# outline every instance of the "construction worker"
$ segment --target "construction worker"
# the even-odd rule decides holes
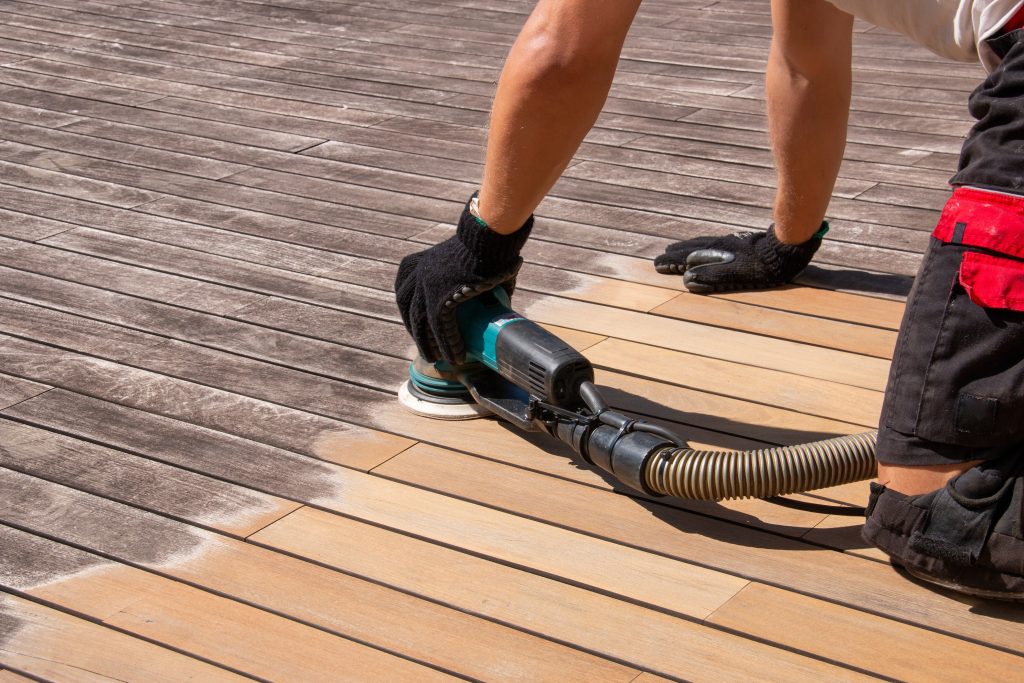
[[[766,231],[725,237],[701,237],[671,245],[654,263],[660,273],[683,275],[685,285],[695,293],[770,287],[791,281],[808,265],[828,228],[823,219],[843,155],[851,89],[853,15],[901,32],[938,53],[956,59],[981,61],[990,73],[970,98],[971,113],[979,120],[964,145],[953,193],[934,233],[905,312],[883,406],[878,439],[878,483],[873,483],[864,536],[916,577],[972,595],[1024,600],[1024,188],[1024,0],[772,0],[773,34],[766,88],[770,130],[778,177],[773,226]],[[562,172],[597,118],[609,90],[623,42],[641,0],[540,0],[513,46],[501,76],[493,107],[482,186],[464,208],[455,237],[403,260],[395,288],[402,317],[426,360],[462,361],[463,347],[453,315],[456,303],[498,283],[511,290],[533,222],[532,213]]]

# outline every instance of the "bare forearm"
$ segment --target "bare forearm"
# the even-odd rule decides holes
[[[793,244],[804,242],[818,230],[826,212],[843,157],[851,91],[850,62],[852,19],[820,0],[796,0],[801,4],[795,8],[784,2],[772,3],[776,18],[776,29],[767,73],[766,92],[770,131],[778,178],[778,188],[774,210],[776,233],[781,241]]]
[[[612,82],[622,44],[640,0],[621,0],[611,3],[582,0],[541,0],[515,43],[503,70],[492,112],[484,177],[480,194],[480,211],[485,221],[497,232],[510,232],[520,227],[555,183],[600,114]]]

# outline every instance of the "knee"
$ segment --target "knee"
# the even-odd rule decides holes
[[[617,50],[610,49],[604,41],[587,41],[556,24],[541,23],[527,28],[520,37],[515,55],[518,69],[523,76],[523,86],[532,89],[578,89],[606,83],[614,74],[619,55]]]

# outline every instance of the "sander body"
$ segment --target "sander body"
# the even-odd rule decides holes
[[[765,498],[869,478],[874,474],[874,433],[839,437],[820,442],[751,451],[701,451],[690,449],[682,438],[666,428],[611,410],[595,386],[593,367],[585,357],[561,339],[511,309],[506,291],[500,287],[462,303],[455,313],[465,345],[465,362],[455,367],[443,361],[431,364],[419,358],[410,365],[410,377],[399,389],[399,401],[413,413],[437,419],[458,420],[494,415],[525,431],[543,431],[571,447],[580,457],[635,489],[653,496],[667,495],[706,500],[753,497]]]

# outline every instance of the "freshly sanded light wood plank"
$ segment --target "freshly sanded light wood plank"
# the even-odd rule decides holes
[[[709,618],[709,622],[824,657],[832,661],[842,662],[894,679],[914,681],[999,679],[1021,668],[1024,658],[920,628],[760,584],[752,583]]]
[[[585,653],[282,554],[203,531],[138,510],[132,510],[106,500],[42,482],[29,480],[23,486],[34,494],[72,510],[77,522],[36,522],[31,512],[9,514],[24,530],[44,529],[48,536],[219,594],[418,661],[478,680],[556,680],[560,673],[576,678],[627,682],[638,672]],[[174,541],[190,537],[195,550],[171,563],[159,558],[177,554]],[[118,540],[125,534],[153,539],[148,546]],[[166,495],[155,495],[151,506],[159,511],[169,501]],[[402,536],[395,536],[399,554]]]
[[[773,371],[781,371],[804,377],[834,382],[860,388],[884,390],[889,365],[888,361],[830,349],[811,347],[784,340],[767,338],[739,331],[711,329],[705,326],[680,320],[653,317],[638,313],[580,302],[571,302],[551,297],[521,297],[527,304],[519,304],[523,313],[534,320],[645,344]]]
[[[244,537],[297,509],[298,504],[214,479],[48,431],[0,419],[0,466],[30,475],[145,507],[153,504],[154,498],[165,502],[160,512],[216,528],[224,532]]]
[[[676,557],[686,557],[744,577],[880,614],[959,636],[988,642],[1021,653],[1021,635],[1011,635],[1007,629],[1024,631],[1024,625],[1004,621],[1002,616],[1014,610],[995,607],[991,614],[974,610],[972,601],[959,602],[907,581],[887,565],[851,556],[751,528],[645,502],[523,470],[513,470],[481,460],[473,473],[449,470],[447,477],[433,478],[431,486],[454,495],[471,495],[474,501],[533,518]],[[402,466],[402,458],[391,460],[380,469],[381,473]],[[482,475],[487,482],[502,481],[502,486],[480,485]],[[487,466],[495,470],[491,477],[481,473]]]
[[[424,488],[441,491],[472,500],[474,487],[483,485],[490,479],[517,482],[517,473],[508,471],[508,467],[468,455],[420,444],[382,464],[372,473]],[[666,499],[658,504],[739,523],[791,537],[799,538],[820,523],[825,517],[824,513],[810,512],[780,506],[761,500],[742,500],[719,503]],[[604,491],[618,490],[639,498],[647,497],[622,485],[613,486],[611,476],[606,476],[605,484],[593,486]],[[651,510],[644,511],[645,500],[639,500],[635,507],[640,514],[649,514]],[[453,476],[451,482],[439,483],[449,475]],[[566,487],[567,495],[572,495],[570,487]]]
[[[555,325],[543,325],[544,328],[564,341],[577,350],[583,352],[590,347],[606,339],[604,336],[583,332],[569,328],[566,328]]]
[[[13,671],[9,669],[0,669],[0,683],[31,683],[41,679],[33,678],[29,678]]]
[[[886,359],[891,358],[897,335],[891,331],[853,324],[822,320],[800,315],[761,309],[742,304],[683,294],[650,311],[655,314],[733,329]]]
[[[13,595],[0,593],[0,623],[9,626],[0,630],[0,661],[42,680],[65,681],[76,683],[103,681],[174,682],[189,680],[239,682],[248,679],[228,671],[91,622]],[[19,683],[31,680],[8,671],[0,671],[0,680],[4,683]]]
[[[764,677],[764,661],[781,666],[766,675],[783,679],[820,675],[846,677],[852,672],[820,668],[828,665],[772,650],[769,646],[726,633],[706,629],[684,620],[546,577],[519,571],[444,547],[413,539],[403,541],[403,553],[395,554],[388,549],[395,542],[385,530],[306,508],[256,534],[252,540],[295,553],[332,566],[344,567],[394,586],[506,622],[627,661],[642,662],[644,667],[689,680],[747,680]]]
[[[829,515],[814,528],[808,531],[802,538],[810,542],[841,550],[846,553],[878,562],[884,564],[889,564],[889,556],[881,550],[873,546],[862,538],[862,523],[857,517],[852,518],[847,516]],[[810,502],[817,503],[824,502],[813,493],[794,497]],[[857,505],[863,506],[868,499],[867,493],[857,498]]]
[[[842,384],[714,359],[616,339],[609,339],[588,349],[587,356],[595,365],[610,369],[698,390],[765,404],[827,418],[839,416],[845,421],[870,427],[877,425],[882,398],[880,391]],[[884,385],[884,374],[878,383]]]
[[[745,401],[714,393],[692,389],[660,381],[598,368],[595,373],[598,386],[611,405],[638,413],[679,423],[695,425],[725,433],[736,434],[763,442],[784,445],[808,442],[863,431],[863,426],[827,417],[819,417],[781,408],[777,406]],[[684,429],[683,436],[688,436]]]
[[[33,382],[13,377],[0,373],[0,411],[21,402],[48,391],[50,387]]]
[[[783,310],[891,330],[899,329],[905,307],[902,302],[808,287],[786,286],[767,292],[756,291],[715,294],[716,298]]]
[[[249,675],[265,679],[338,681],[364,681],[379,676],[413,680],[452,680],[451,676],[393,655],[256,608],[147,572],[101,559],[96,556],[4,527],[0,529],[12,559],[4,563],[4,580],[11,587],[30,596],[95,619],[103,623]],[[201,537],[189,537],[187,530],[173,539],[179,546],[134,539],[138,548],[153,550],[152,565],[171,565],[203,552]],[[80,567],[86,562],[94,563],[84,572]],[[31,517],[31,507],[25,507],[24,516]],[[42,567],[36,557],[45,553]],[[40,575],[45,572],[47,581],[39,583]],[[4,475],[5,489],[10,478]]]

